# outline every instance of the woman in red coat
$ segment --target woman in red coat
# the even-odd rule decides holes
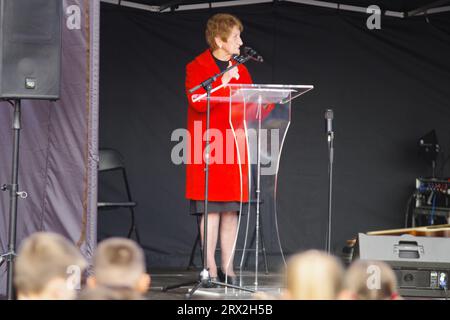
[[[221,133],[223,143],[217,149],[217,140],[211,155],[217,161],[209,164],[208,204],[207,264],[212,281],[217,281],[218,271],[214,256],[220,229],[221,261],[221,269],[228,275],[227,279],[229,283],[237,285],[237,278],[233,270],[234,246],[237,231],[240,202],[248,202],[247,172],[246,167],[237,160],[237,149],[234,143],[227,146],[226,141],[227,133],[231,128],[229,121],[229,103],[211,100],[210,107],[210,132]],[[187,65],[185,86],[187,97],[189,102],[187,126],[191,139],[187,152],[188,163],[186,173],[186,198],[190,200],[191,214],[202,214],[200,229],[202,242],[204,229],[203,222],[205,182],[205,166],[203,156],[205,145],[203,137],[206,130],[206,101],[192,102],[195,95],[204,94],[205,90],[201,89],[191,94],[189,90],[214,75],[234,64],[233,55],[239,55],[242,42],[240,35],[243,29],[242,23],[235,16],[227,14],[216,14],[208,20],[206,30],[206,39],[210,48],[202,53]],[[236,83],[244,84],[252,82],[251,76],[244,65],[239,65],[218,78],[212,85],[213,89],[224,85]],[[226,96],[229,89],[225,87],[212,93],[212,98],[220,96]],[[217,138],[211,137],[211,144]],[[225,160],[232,158],[231,163]]]

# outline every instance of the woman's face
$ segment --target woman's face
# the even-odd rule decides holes
[[[240,35],[240,31],[238,27],[234,26],[231,31],[230,35],[229,36],[225,42],[219,39],[219,47],[224,50],[226,54],[233,55],[239,55],[240,53],[240,47],[243,43],[241,38]]]

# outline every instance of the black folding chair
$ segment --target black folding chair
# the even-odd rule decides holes
[[[118,171],[122,173],[123,180],[122,184],[124,184],[126,192],[127,197],[126,201],[102,202],[98,202],[97,206],[99,211],[104,211],[110,209],[127,208],[130,210],[131,224],[127,237],[130,238],[134,232],[137,242],[140,243],[140,239],[139,235],[138,230],[135,223],[135,214],[134,209],[137,204],[132,198],[130,189],[127,177],[125,165],[122,155],[116,150],[112,149],[99,149],[99,167],[98,169],[99,177],[105,173],[108,172]]]

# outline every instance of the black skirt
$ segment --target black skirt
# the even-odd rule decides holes
[[[239,213],[240,207],[240,203],[231,201],[227,202],[212,201],[208,201],[208,213],[213,213],[220,212],[218,213],[234,211]],[[204,204],[204,200],[190,200],[190,215],[202,215],[205,211]],[[244,203],[242,205],[242,213],[244,214],[248,204]]]

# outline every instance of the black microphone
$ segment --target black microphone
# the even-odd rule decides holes
[[[333,132],[332,123],[334,117],[332,109],[328,109],[325,111],[326,129],[326,133],[330,134],[331,133]]]
[[[246,60],[247,59],[243,56],[239,55],[234,55],[233,54],[232,59],[239,63],[244,63]]]
[[[244,54],[249,57],[253,60],[258,62],[262,62],[264,61],[262,56],[258,54],[255,50],[249,47],[244,47]]]

